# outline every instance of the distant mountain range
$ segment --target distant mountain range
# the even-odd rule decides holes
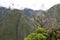
[[[30,17],[38,12],[40,10],[35,10],[27,8],[26,7],[23,11],[25,15],[28,15],[26,16]]]

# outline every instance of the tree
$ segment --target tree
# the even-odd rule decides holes
[[[57,26],[49,28],[47,32],[48,32],[49,35],[48,40],[60,40],[60,25],[57,25]]]
[[[47,30],[43,28],[38,27],[34,32],[27,36],[24,40],[46,40],[47,38]]]
[[[44,12],[42,13],[35,14],[37,15],[34,17],[35,24],[38,26],[43,27],[44,27],[44,26],[46,23],[45,18],[46,20],[45,15],[44,13],[46,13]]]

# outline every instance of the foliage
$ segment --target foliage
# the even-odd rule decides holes
[[[46,40],[47,38],[47,30],[43,28],[39,28],[39,27],[35,30],[36,31],[27,36],[24,40]]]
[[[60,40],[60,25],[57,25],[57,26],[49,28],[47,32],[48,32],[49,35],[48,40],[58,40],[59,39]]]
[[[24,40],[60,40],[60,25],[59,25],[52,27],[47,29],[47,31],[45,28],[41,28],[37,27],[39,28],[37,29],[32,33],[25,38]]]

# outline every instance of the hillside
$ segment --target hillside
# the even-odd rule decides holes
[[[1,28],[0,36],[0,40],[15,40],[16,38],[16,31],[18,26],[18,35],[20,40],[21,40],[29,33],[30,33],[31,29],[30,31],[31,27],[29,26],[31,26],[28,22],[28,20],[25,15],[24,15],[22,11],[16,9],[12,10],[5,14],[4,21],[3,19],[3,24]],[[23,34],[24,34],[24,35],[23,36]],[[20,38],[21,38],[22,39],[20,39]]]
[[[55,5],[49,9],[45,11],[43,10],[38,11],[35,15],[33,15],[31,19],[35,21],[31,21],[36,23],[33,23],[37,26],[45,26],[43,27],[49,28],[57,25],[58,24],[59,26],[60,22],[60,4],[57,4]],[[43,25],[43,24],[44,24],[45,25]]]
[[[2,22],[6,13],[11,10],[9,9],[4,7],[0,7],[0,27],[2,24]]]
[[[57,23],[60,24],[60,4],[57,4],[55,5],[48,10],[47,9],[47,13],[49,14],[49,18],[50,17],[56,18]]]

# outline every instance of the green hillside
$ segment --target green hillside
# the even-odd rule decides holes
[[[16,35],[17,25],[18,27],[18,35],[20,40],[24,38],[28,33],[30,33],[31,30],[29,29],[31,29],[30,24],[29,24],[27,19],[25,15],[24,15],[22,11],[15,9],[10,11],[6,14],[5,13],[5,18],[4,18],[2,27],[2,31],[0,35],[1,35],[0,38],[0,40],[16,40]],[[24,35],[23,36],[23,34],[24,34]]]

